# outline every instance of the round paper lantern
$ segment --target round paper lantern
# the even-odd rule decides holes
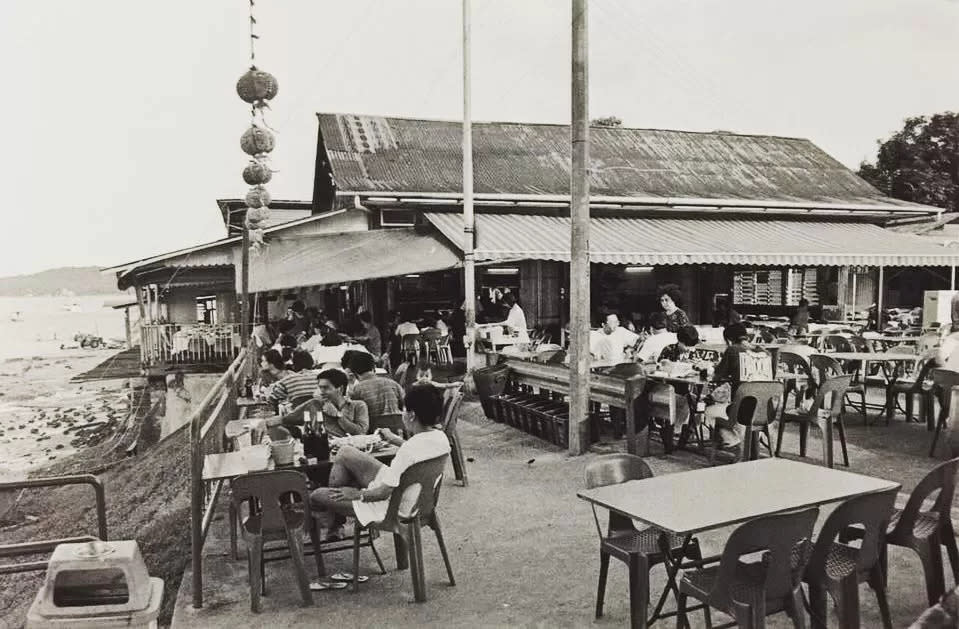
[[[244,181],[248,184],[253,186],[260,185],[267,183],[272,179],[272,172],[267,164],[261,161],[251,160],[244,169],[242,175]]]
[[[270,194],[266,189],[261,186],[256,186],[249,191],[245,197],[245,201],[248,207],[255,208],[268,207],[272,199]]]
[[[252,222],[262,223],[267,220],[270,215],[269,209],[265,207],[258,208],[247,208],[246,218]]]
[[[240,143],[243,151],[249,155],[254,156],[272,151],[275,146],[275,139],[273,134],[269,130],[253,125],[242,134]]]
[[[236,85],[237,92],[241,99],[246,102],[252,104],[256,104],[262,101],[270,100],[277,95],[278,87],[278,83],[275,77],[267,72],[259,70],[253,65],[245,74],[241,76]]]

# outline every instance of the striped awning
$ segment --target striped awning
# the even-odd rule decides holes
[[[893,232],[873,224],[764,219],[766,220],[659,218],[629,217],[617,218],[593,217],[590,224],[590,260],[597,263],[657,265],[672,264],[735,264],[833,266],[848,265],[889,266],[946,266],[959,264],[959,248],[946,247],[917,236]],[[476,214],[475,219],[476,259],[480,261],[528,259],[570,261],[570,221],[568,217],[514,214]],[[430,212],[425,216],[451,242],[459,247],[464,235],[461,214]]]
[[[259,254],[250,258],[249,277],[249,291],[255,292],[334,284],[442,270],[452,268],[460,264],[460,257],[435,234],[423,234],[407,228],[401,228],[305,236],[270,238]],[[236,265],[236,284],[240,290],[240,265]]]

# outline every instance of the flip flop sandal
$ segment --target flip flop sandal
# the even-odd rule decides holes
[[[347,588],[348,584],[344,582],[324,582],[316,581],[310,583],[309,587],[311,591],[339,590]]]
[[[353,573],[341,572],[335,574],[330,577],[331,581],[339,583],[351,583],[353,580]],[[357,578],[359,583],[364,583],[368,581],[369,577],[365,575],[361,575]]]

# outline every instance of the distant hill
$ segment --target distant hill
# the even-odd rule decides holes
[[[65,267],[47,270],[32,274],[0,278],[0,296],[30,296],[113,294],[121,294],[116,285],[115,275],[101,275],[98,267]]]

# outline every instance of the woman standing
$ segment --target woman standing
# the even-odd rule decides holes
[[[667,332],[677,333],[684,326],[690,325],[690,321],[687,315],[680,307],[682,303],[682,294],[678,286],[674,284],[669,284],[659,288],[659,296],[660,304],[667,317]]]

